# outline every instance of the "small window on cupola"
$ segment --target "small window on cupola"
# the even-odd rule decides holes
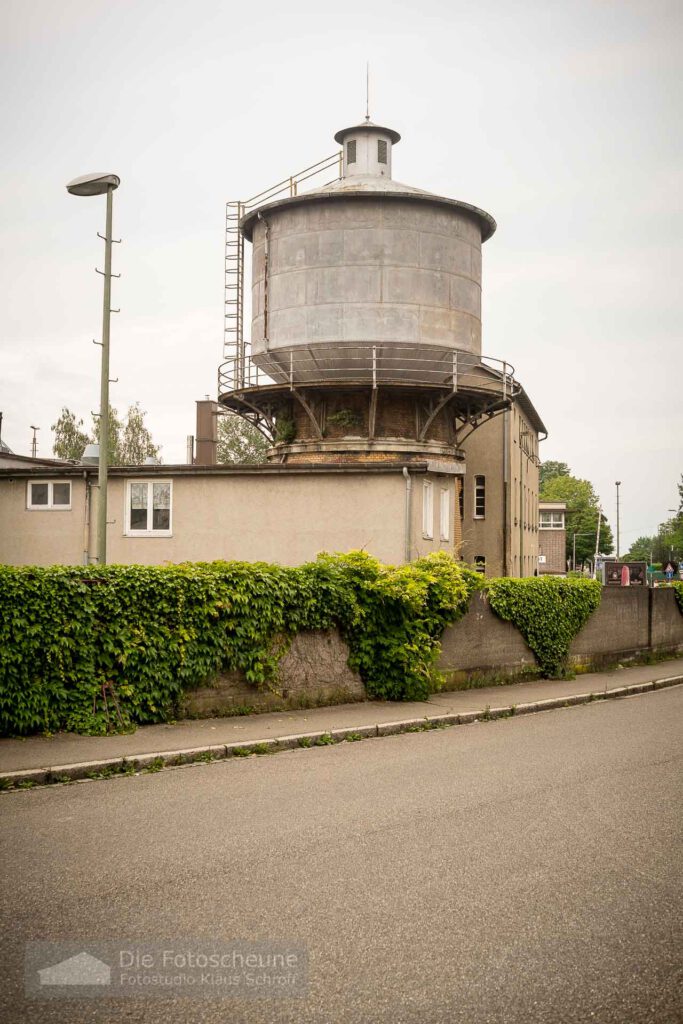
[[[380,139],[377,144],[378,146],[378,162],[382,164],[387,164],[387,141]]]
[[[356,163],[356,140],[352,140],[347,143],[347,163]]]

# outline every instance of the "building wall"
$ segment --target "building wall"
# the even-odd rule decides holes
[[[463,559],[473,565],[478,555],[486,558],[486,576],[532,576],[538,568],[538,498],[539,490],[538,435],[518,403],[514,404],[511,409],[492,418],[477,428],[463,444],[467,463],[463,508]],[[475,477],[485,476],[486,488],[486,514],[484,519],[475,517]]]
[[[295,473],[175,474],[160,467],[147,477],[116,475],[109,479],[107,548],[109,563],[138,564],[226,559],[270,561],[293,565],[315,558],[318,553],[364,549],[385,563],[402,563],[405,559],[406,482],[399,467],[392,473]],[[83,564],[86,546],[94,556],[97,489],[91,486],[92,510],[86,508],[86,487],[82,477],[73,478],[71,511],[27,509],[27,477],[0,478],[0,562],[8,564]],[[453,553],[459,541],[459,523],[456,516],[456,478],[449,474],[415,472],[411,474],[410,559],[441,549]],[[126,484],[128,480],[172,480],[172,536],[126,536]],[[425,480],[432,486],[433,508],[431,537],[424,535],[423,510]],[[442,490],[448,507],[448,539],[441,539],[440,520]]]
[[[13,478],[0,479],[0,563],[19,565],[33,564],[44,565],[55,563],[75,565],[84,564],[90,541],[87,526],[89,516],[86,504],[90,490],[81,474],[75,477],[59,476],[60,480],[71,479],[71,510],[27,509],[27,477],[18,475]]]
[[[539,565],[539,574],[561,574],[567,572],[566,551],[566,529],[545,529],[539,528],[538,534],[539,542],[539,554],[545,556],[545,563]]]
[[[485,558],[486,576],[502,576],[505,571],[505,535],[504,524],[507,495],[504,477],[504,416],[501,414],[485,423],[472,433],[463,446],[466,452],[467,472],[464,482],[463,521],[462,527],[463,537],[462,555],[465,561],[473,565],[480,556]],[[486,514],[484,519],[475,517],[475,477],[480,475],[485,477]]]

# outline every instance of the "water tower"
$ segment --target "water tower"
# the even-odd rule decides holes
[[[392,178],[392,153],[400,134],[367,120],[334,135],[342,150],[246,202],[228,203],[226,263],[226,359],[219,371],[219,404],[251,421],[273,442],[269,458],[287,463],[435,460],[462,464],[462,441],[478,426],[509,406],[519,390],[509,363],[481,356],[481,246],[497,228],[492,216],[477,207],[399,183]],[[251,342],[243,333],[244,239],[252,244],[252,305]],[[335,180],[301,193],[301,185],[334,169]]]

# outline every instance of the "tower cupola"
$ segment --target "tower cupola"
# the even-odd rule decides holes
[[[343,148],[343,163],[342,174],[343,178],[356,177],[382,177],[391,178],[392,146],[400,141],[401,135],[392,129],[377,125],[367,119],[358,125],[340,130],[335,135],[335,139]]]

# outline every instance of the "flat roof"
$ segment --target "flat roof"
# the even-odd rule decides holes
[[[448,473],[447,464],[437,460],[397,461],[377,463],[338,463],[328,462],[312,463],[232,465],[221,464],[215,465],[165,464],[109,467],[108,478],[166,476],[182,477],[205,476],[243,476],[353,474],[375,474],[402,473],[404,466],[412,473]],[[0,468],[0,480],[16,477],[49,477],[66,476],[71,477],[96,476],[98,471],[97,465],[62,464]]]

